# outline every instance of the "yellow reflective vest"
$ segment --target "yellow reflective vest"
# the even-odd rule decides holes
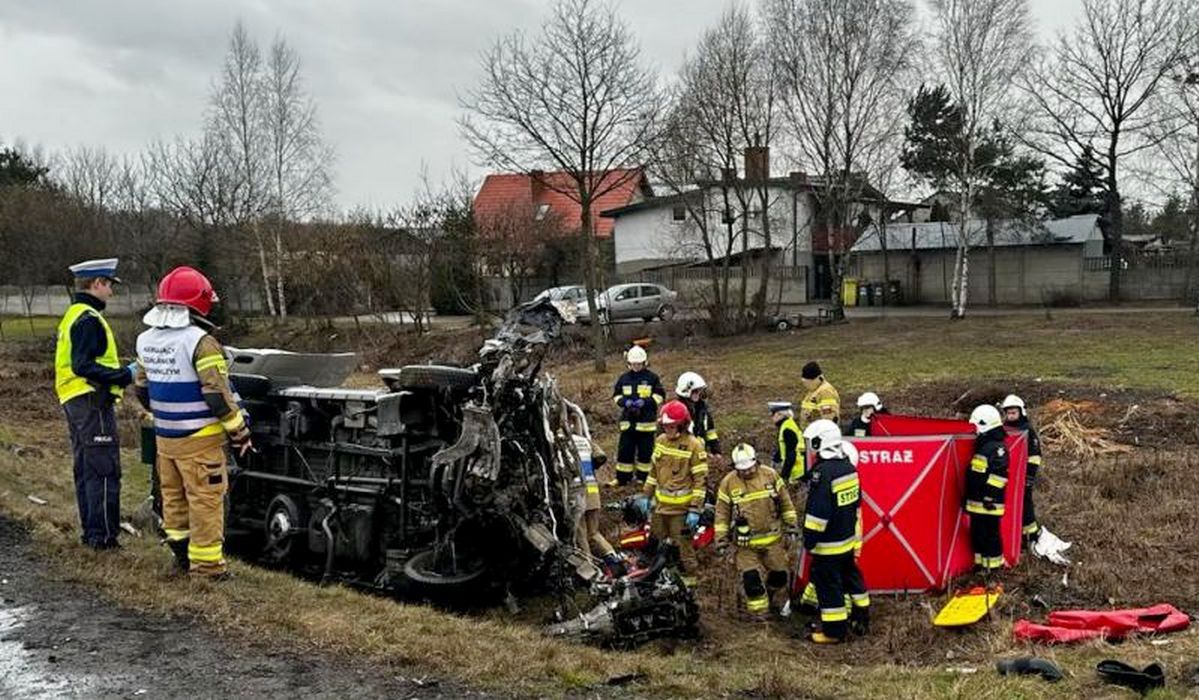
[[[105,332],[106,340],[106,349],[103,355],[95,359],[98,365],[117,370],[120,366],[115,339],[111,329],[105,318],[97,310],[85,303],[74,303],[69,307],[58,325],[55,358],[55,390],[61,404],[74,398],[96,391],[97,387],[88,380],[75,374],[72,365],[71,327],[86,314],[92,314],[99,320]],[[118,400],[123,394],[123,388],[113,385],[107,388]]]

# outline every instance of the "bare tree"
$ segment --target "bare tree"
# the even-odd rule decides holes
[[[1163,114],[1153,108],[1154,97],[1168,80],[1195,39],[1195,21],[1182,0],[1083,0],[1083,16],[1072,33],[1059,35],[1051,59],[1041,63],[1022,85],[1039,112],[1039,122],[1028,141],[1038,151],[1070,168],[1088,147],[1098,149],[1106,183],[1105,212],[1101,222],[1111,253],[1109,296],[1112,301],[1120,300],[1123,259],[1123,210],[1120,169],[1128,159],[1155,147],[1169,132],[1162,128]]]
[[[282,37],[276,37],[262,78],[263,122],[268,162],[267,210],[271,216],[275,257],[275,276],[278,314],[287,317],[285,285],[283,234],[289,223],[308,219],[327,208],[331,194],[331,177],[329,169],[333,159],[333,152],[323,141],[319,127],[316,105],[303,86],[300,58]]]
[[[525,298],[526,285],[537,269],[540,253],[546,242],[565,237],[571,229],[556,212],[539,210],[528,201],[511,201],[495,211],[476,212],[477,234],[481,244],[478,256],[483,266],[507,281],[513,301],[518,302]]]
[[[639,48],[625,23],[619,19],[612,5],[593,0],[558,0],[540,32],[530,38],[520,31],[499,39],[481,58],[482,82],[460,99],[465,115],[459,120],[460,130],[484,163],[507,170],[529,172],[547,167],[568,172],[572,186],[560,191],[581,206],[580,227],[588,305],[592,319],[598,319],[594,303],[598,276],[592,207],[596,199],[640,176],[640,167],[649,159],[659,120],[661,101],[654,74],[642,65]],[[596,371],[605,369],[603,328],[593,323],[592,345]]]
[[[706,260],[709,273],[708,310],[717,333],[726,330],[732,308],[730,286],[732,256],[748,247],[747,235],[752,212],[765,249],[755,307],[760,316],[764,309],[772,249],[769,182],[761,177],[738,179],[738,165],[748,146],[767,149],[773,140],[777,115],[777,85],[763,41],[751,15],[744,5],[735,4],[703,35],[696,52],[683,65],[653,169],[655,178],[664,183],[687,214],[674,244],[691,248]],[[738,322],[745,320],[748,261],[743,258]]]
[[[1184,304],[1192,299],[1196,278],[1196,269],[1199,264],[1199,36],[1192,37],[1190,46],[1171,75],[1165,89],[1161,90],[1154,107],[1162,117],[1152,137],[1157,143],[1155,163],[1164,164],[1166,177],[1162,178],[1163,168],[1156,167],[1146,181],[1165,194],[1173,194],[1179,186],[1188,191],[1189,207],[1189,236],[1187,269],[1183,291]]]
[[[852,230],[865,220],[858,206],[866,183],[862,173],[880,158],[875,153],[896,137],[894,108],[918,48],[913,29],[914,9],[908,0],[768,0],[767,7],[775,65],[780,74],[789,134],[804,160],[819,173],[821,222],[827,238],[833,300],[840,306],[840,284],[846,257],[836,258]]]

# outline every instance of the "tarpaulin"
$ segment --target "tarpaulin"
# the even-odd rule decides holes
[[[876,417],[874,438],[848,438],[859,452],[858,470],[862,496],[863,547],[859,561],[868,589],[877,592],[944,590],[953,578],[971,570],[973,563],[967,521],[963,509],[965,474],[973,454],[974,436],[972,424],[962,421],[885,414]],[[1007,445],[1010,455],[1009,475],[1002,526],[1005,563],[1012,567],[1019,561],[1024,486],[1027,451],[1024,432],[1008,436]],[[797,585],[806,580],[802,560]]]
[[[1068,643],[1094,639],[1121,640],[1132,634],[1150,634],[1174,632],[1187,629],[1189,625],[1189,615],[1168,604],[1160,604],[1146,608],[1100,611],[1075,610],[1050,612],[1046,624],[1034,623],[1028,620],[1018,620],[1013,627],[1013,636],[1019,640],[1047,643]]]

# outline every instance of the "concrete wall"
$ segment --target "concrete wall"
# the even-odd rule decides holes
[[[0,315],[11,316],[25,316],[27,311],[23,294],[31,291],[32,304],[28,312],[33,315],[61,316],[71,303],[71,294],[66,286],[41,286],[26,290],[13,286],[0,286]],[[139,314],[153,304],[153,294],[143,287],[128,285],[117,287],[117,293],[107,306],[106,313],[113,316],[125,316]],[[257,295],[252,293],[237,295],[221,293],[222,303],[239,312],[255,312],[261,310],[261,304]]]
[[[698,310],[707,307],[713,298],[711,273],[706,269],[686,268],[643,272],[621,276],[623,282],[643,282],[660,284],[679,293],[681,308]],[[787,267],[772,270],[767,295],[767,309],[772,310],[778,307],[786,308],[809,303],[807,267],[794,268]],[[741,268],[730,268],[729,298],[740,302]],[[762,282],[759,269],[751,268],[747,277],[747,298],[752,299]]]
[[[996,304],[1017,305],[1073,301],[1098,302],[1107,300],[1109,272],[1103,269],[1088,269],[1097,266],[1083,257],[1083,245],[1072,245],[999,247],[996,251]],[[952,284],[955,250],[920,250],[915,263],[909,251],[894,251],[889,254],[890,278],[901,281],[905,302],[910,303],[948,303]],[[1123,284],[1125,300],[1165,300],[1182,298],[1186,268],[1138,268],[1125,270]],[[969,300],[973,303],[989,303],[989,281],[990,259],[985,247],[970,250],[969,265]],[[880,281],[884,279],[882,253],[855,253],[849,268],[849,275],[863,280]]]

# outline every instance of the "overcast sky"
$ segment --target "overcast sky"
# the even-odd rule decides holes
[[[310,93],[317,99],[326,138],[338,153],[336,180],[339,206],[384,206],[405,201],[417,187],[422,162],[436,181],[456,166],[481,177],[456,131],[457,92],[476,83],[478,55],[498,34],[539,25],[550,0],[242,0],[0,0],[0,143],[20,140],[53,151],[76,145],[101,145],[119,153],[135,153],[152,139],[198,132],[214,75],[220,67],[231,27],[240,18],[264,47],[280,32],[300,52]],[[718,19],[727,0],[624,0],[619,7],[641,41],[645,56],[662,72],[674,71],[702,31]],[[1082,0],[1030,0],[1039,29],[1045,38],[1074,23]]]

